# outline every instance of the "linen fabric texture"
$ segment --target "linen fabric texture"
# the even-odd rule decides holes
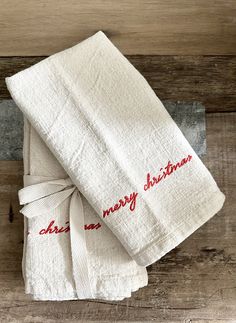
[[[221,209],[225,198],[210,173],[195,153],[148,83],[103,33],[99,32],[75,46],[53,55],[5,80],[7,86],[16,103],[47,145],[79,190],[103,221],[120,241],[129,254],[139,265],[146,266],[153,263],[179,244]]]
[[[81,290],[77,293],[75,282],[75,278],[79,281],[83,279],[83,273],[73,271],[73,260],[72,247],[80,251],[81,245],[70,245],[75,242],[70,240],[70,231],[56,233],[54,228],[68,227],[70,209],[70,196],[53,208],[43,198],[36,201],[41,203],[41,207],[36,206],[35,211],[38,215],[32,214],[32,217],[24,217],[24,245],[22,263],[22,270],[25,283],[25,292],[30,295],[36,300],[71,300],[80,299]],[[130,297],[132,292],[147,285],[147,275],[146,268],[138,265],[128,254],[119,241],[105,224],[101,222],[99,217],[83,196],[78,192],[81,197],[83,208],[83,213],[74,215],[84,218],[85,226],[101,223],[99,229],[84,230],[87,250],[87,265],[90,290],[84,291],[88,298],[111,300],[120,300],[126,297]],[[28,121],[24,119],[24,147],[23,151],[24,163],[24,185],[29,188],[33,185],[60,179],[67,179],[67,174],[52,154]],[[50,235],[46,227],[54,220]],[[30,214],[28,205],[23,213]],[[48,194],[54,202],[56,196]]]

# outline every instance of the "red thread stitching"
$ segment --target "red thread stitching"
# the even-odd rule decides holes
[[[193,156],[189,155],[188,156],[175,164],[172,164],[169,160],[168,163],[164,168],[160,168],[160,172],[163,172],[155,177],[154,175],[151,179],[151,174],[147,172],[146,181],[146,182],[143,187],[144,191],[146,191],[153,187],[153,186],[158,184],[168,176],[169,176],[179,168],[183,166],[187,163],[191,161],[192,157]],[[128,196],[124,196],[124,198],[119,200],[115,205],[105,210],[103,210],[103,218],[104,218],[117,211],[122,207],[126,207],[126,204],[130,204],[130,211],[134,211],[135,210],[138,193],[137,192],[133,192]]]
[[[158,185],[157,184],[168,176],[169,176],[179,168],[180,168],[186,164],[187,163],[191,161],[192,157],[191,155],[188,155],[187,158],[183,158],[180,162],[175,163],[177,164],[172,164],[169,160],[167,166],[164,167],[164,171],[163,168],[159,168],[161,169],[159,170],[163,172],[156,177],[153,176],[152,179],[150,173],[147,174],[147,180],[145,185],[144,186],[144,190],[146,191],[153,187],[154,185]]]
[[[124,196],[124,198],[119,200],[116,204],[108,209],[103,211],[103,219],[111,213],[113,213],[117,211],[122,207],[123,207],[127,204],[130,204],[130,211],[134,211],[136,206],[136,202],[138,194],[137,192],[133,192],[128,196]]]
[[[39,231],[40,236],[41,235],[46,234],[50,234],[54,233],[56,234],[64,232],[68,232],[70,229],[68,224],[68,226],[64,228],[65,227],[60,227],[62,228],[58,229],[58,226],[54,226],[53,228],[53,226],[55,222],[55,220],[52,220],[46,229],[43,229]],[[66,224],[69,223],[67,220]]]
[[[40,236],[41,235],[50,234],[56,233],[54,234],[64,233],[62,232],[66,233],[70,231],[70,226],[68,225],[65,227],[62,226],[59,230],[58,226],[53,226],[55,222],[55,220],[52,220],[49,224],[47,228],[46,229],[44,228],[39,231]],[[89,224],[85,224],[84,226],[84,230],[96,230],[100,228],[101,226],[102,225],[98,222],[97,224],[92,224],[94,223]],[[68,221],[64,224],[68,224],[70,222]]]
[[[151,178],[151,174],[147,172],[146,181],[143,187],[144,191],[146,191],[158,184],[162,181],[187,163],[191,161],[192,157],[193,156],[189,155],[183,159],[175,164],[174,164],[169,161],[165,167],[160,168],[160,174]],[[115,205],[103,211],[103,218],[104,218],[124,207],[129,203],[129,208],[132,213],[135,209],[137,200],[138,192],[132,192],[129,196],[125,195],[124,198],[120,199]],[[65,232],[65,233],[70,231],[70,226],[68,225],[65,227],[62,226],[59,230],[58,226],[53,226],[56,220],[52,220],[46,229],[41,229],[39,232],[40,235],[47,234],[51,234],[55,233],[56,234]],[[102,224],[99,223],[95,224],[84,224],[84,230],[96,230],[100,228]],[[68,220],[65,224],[69,224]]]

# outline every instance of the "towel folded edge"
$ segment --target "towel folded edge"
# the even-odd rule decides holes
[[[222,207],[225,201],[225,195],[220,191],[215,192],[212,199],[207,199],[203,207],[202,203],[200,208],[193,214],[191,214],[189,218],[185,218],[184,221],[180,222],[177,227],[176,230],[166,236],[160,240],[155,240],[148,245],[145,249],[132,257],[139,265],[143,266],[147,266],[157,261],[166,254],[176,247],[186,239],[217,213]]]

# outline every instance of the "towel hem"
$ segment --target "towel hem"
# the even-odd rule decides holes
[[[138,265],[145,266],[150,265],[158,260],[170,251],[176,247],[212,217],[221,209],[223,205],[225,200],[225,195],[219,191],[214,194],[213,198],[206,201],[204,207],[202,204],[200,207],[192,217],[189,222],[189,217],[182,222],[167,236],[160,240],[156,240],[147,248],[145,250],[134,255],[131,257],[136,261]]]
[[[98,291],[94,294],[92,298],[85,298],[88,299],[96,299],[114,301],[118,301],[131,297],[131,294],[148,285],[148,276],[146,272],[145,274],[141,274],[134,277],[130,277],[131,284],[130,289],[124,290],[123,292],[119,292],[115,289],[115,293],[106,289],[102,291]],[[76,293],[75,289],[72,293],[61,295],[52,295],[54,294],[45,295],[42,293],[33,293],[33,292],[28,286],[28,290],[26,287],[25,289],[25,293],[29,295],[35,301],[61,301],[80,300],[76,294]]]

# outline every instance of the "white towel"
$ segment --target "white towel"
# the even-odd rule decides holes
[[[84,213],[85,237],[87,250],[86,269],[83,264],[78,263],[78,268],[73,268],[73,253],[68,228],[71,224],[69,218],[70,196],[63,201],[55,208],[50,207],[50,202],[55,204],[57,195],[50,192],[48,196],[51,201],[41,198],[35,203],[41,203],[41,207],[37,204],[29,203],[22,210],[29,218],[24,217],[24,249],[22,263],[22,269],[25,282],[25,290],[27,294],[31,294],[35,300],[65,300],[83,298],[94,298],[110,300],[118,300],[131,296],[131,292],[147,285],[147,273],[145,267],[140,267],[132,260],[118,240],[96,214],[83,196],[81,196]],[[34,184],[66,178],[66,173],[26,119],[24,125],[24,160],[25,182],[26,188],[19,191],[20,200],[30,200],[36,187]],[[81,252],[81,245],[77,245],[72,239],[74,251]],[[88,286],[83,286],[81,281],[89,278]],[[88,269],[88,277],[83,278],[84,272],[79,271]],[[87,289],[77,291],[75,282],[77,280],[79,287]],[[76,216],[81,219],[83,215],[76,211]],[[37,194],[42,195],[42,188]],[[65,189],[58,194],[69,191]]]
[[[5,80],[15,102],[27,117],[79,189],[102,219],[119,239],[133,259],[140,265],[150,265],[180,243],[220,210],[225,199],[211,175],[191,147],[147,82],[101,31],[93,36],[71,48],[56,54],[23,71]]]

